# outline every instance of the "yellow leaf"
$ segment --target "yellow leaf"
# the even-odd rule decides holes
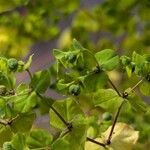
[[[110,150],[132,150],[133,146],[135,145],[137,141],[139,136],[139,132],[134,130],[130,125],[123,123],[117,123],[115,126],[111,141],[111,144],[105,148],[102,147],[96,144],[90,142],[86,142],[85,146],[85,150],[107,150],[105,149]],[[111,127],[113,126],[110,126],[103,134],[102,132],[102,137],[100,138],[96,138],[95,140],[102,143],[106,143],[108,137],[110,133]]]

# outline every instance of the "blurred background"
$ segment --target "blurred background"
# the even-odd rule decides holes
[[[28,55],[34,53],[34,58],[32,68],[34,71],[47,66],[48,64],[53,62],[52,51],[53,48],[59,48],[63,49],[69,46],[73,38],[75,38],[83,44],[87,48],[95,52],[107,48],[115,49],[118,54],[131,54],[134,50],[140,53],[148,53],[150,46],[150,1],[148,0],[78,0],[10,0],[0,0],[0,55],[19,58],[26,59]]]

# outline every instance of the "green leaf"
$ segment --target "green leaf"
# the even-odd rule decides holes
[[[50,147],[51,143],[52,143],[53,137],[51,134],[44,130],[40,129],[35,129],[33,130],[32,130],[27,138],[27,145],[28,145],[30,149],[35,149],[46,147],[44,148],[49,147]]]
[[[136,111],[145,113],[146,112],[148,107],[147,106],[145,102],[138,96],[137,96],[135,92],[130,92],[128,96],[126,99],[127,99],[134,110]],[[129,91],[128,90],[130,91],[130,88],[125,91]]]
[[[96,61],[94,54],[93,55],[92,51],[85,49],[82,51],[82,58],[83,56],[82,60],[83,59],[84,67],[83,69],[89,71],[90,69],[90,71],[99,64],[97,64],[97,59]],[[82,62],[83,61],[80,59],[78,60]]]
[[[146,96],[150,96],[150,82],[146,81],[144,82],[140,85],[140,90],[142,94]]]
[[[75,115],[80,114],[82,114],[83,113],[78,104],[72,99],[69,99],[68,97],[68,99],[56,101],[53,105],[53,106],[66,121],[69,122],[73,119]],[[50,124],[55,127],[59,129],[63,129],[66,128],[65,124],[63,123],[53,110],[50,109]]]
[[[44,93],[46,91],[50,84],[50,72],[48,70],[45,70],[37,72],[33,75],[31,82],[31,85],[36,92],[40,93]]]
[[[140,66],[144,63],[145,59],[142,55],[140,55],[134,51],[132,55],[132,61],[136,63],[136,65]]]
[[[56,85],[58,90],[60,91],[65,89],[69,87],[72,83],[64,83],[64,80],[59,80],[57,84]]]
[[[94,94],[93,98],[94,104],[95,106],[99,106],[104,109],[108,111],[114,112],[118,108],[121,103],[123,99],[119,96],[117,95],[119,94],[115,93],[117,92],[111,89],[101,89],[99,90]]]
[[[70,150],[70,145],[69,141],[68,141],[64,139],[58,139],[52,144],[51,148],[52,146],[52,150],[60,150],[60,146],[61,148],[61,150]]]
[[[56,49],[53,50],[53,55],[54,55],[56,59],[61,60],[64,56],[65,58],[66,53],[60,50]]]
[[[25,135],[21,134],[22,133],[18,133],[14,135],[12,141],[11,140],[12,146],[15,150],[29,150],[29,149],[26,144],[26,139]]]
[[[33,92],[29,94],[25,92],[25,94],[23,94],[23,93],[13,98],[13,106],[15,111],[23,113],[28,112],[36,106],[37,102],[37,96],[35,92]]]
[[[49,110],[51,106],[52,106],[55,101],[51,98],[46,97],[42,96],[44,97],[38,101],[39,109],[40,113],[43,115],[49,113]]]
[[[119,62],[119,57],[116,55],[114,50],[108,49],[104,49],[106,50],[103,50],[99,52],[96,53],[95,56],[100,66],[105,70],[109,71],[114,69],[118,66]]]
[[[9,103],[3,98],[0,98],[0,116],[1,118],[6,117],[7,118],[8,116],[8,118],[12,116],[13,114],[13,112],[11,108]]]
[[[98,90],[99,89],[104,87],[105,84],[106,86],[107,79],[107,75],[103,72],[99,72],[97,73],[91,74],[86,77],[85,76],[84,82],[85,90],[87,91],[94,92]]]
[[[18,117],[12,122],[10,126],[12,131],[15,133],[20,132],[29,132],[31,128],[36,117],[34,113],[26,113],[24,114],[19,114],[19,117]]]
[[[13,134],[12,133],[10,128],[6,126],[0,125],[0,138],[1,136],[0,141],[0,146],[2,146],[4,142],[9,141],[10,141]]]
[[[134,70],[135,74],[142,76],[145,76],[149,73],[150,69],[150,62],[147,61],[145,56],[139,55],[138,53],[134,52],[133,51],[132,60],[135,64],[135,72]]]
[[[15,78],[14,74],[9,72],[8,74],[5,73],[0,71],[0,85],[5,85],[7,88],[11,89],[15,86],[16,82],[16,78]]]
[[[32,54],[28,59],[26,63],[24,65],[24,70],[30,69],[29,68],[32,62],[32,58],[34,54]]]
[[[71,51],[72,49],[75,50],[84,50],[86,48],[83,48],[81,44],[75,39],[74,38],[72,43],[72,47]]]
[[[7,63],[7,59],[2,57],[0,57],[0,71],[4,73],[7,73],[8,72]]]

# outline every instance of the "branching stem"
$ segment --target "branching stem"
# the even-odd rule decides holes
[[[96,144],[101,146],[103,147],[107,146],[103,143],[99,143],[101,142],[95,141],[95,140],[88,137],[85,139],[88,139],[86,140]]]
[[[115,116],[114,121],[112,125],[112,127],[109,134],[107,141],[107,145],[109,145],[111,142],[112,135],[116,124],[118,118],[122,107],[125,101],[123,101],[120,105]]]
[[[3,126],[11,125],[13,121],[17,119],[19,116],[19,114],[17,114],[14,118],[8,119],[0,119],[0,124],[5,125]]]

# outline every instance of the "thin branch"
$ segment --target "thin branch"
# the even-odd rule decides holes
[[[62,138],[70,132],[70,130],[68,130],[59,136],[61,137],[59,138]]]
[[[101,143],[92,139],[88,137],[87,136],[86,140],[96,144],[101,146],[103,147],[107,146],[103,143]]]
[[[137,83],[137,84],[133,86],[129,92],[128,93],[128,94],[132,91],[143,82],[144,78],[143,78],[138,82]]]
[[[69,123],[63,118],[59,112],[57,112],[57,111],[53,106],[49,105],[50,107],[56,114],[64,124],[68,127],[69,127],[70,123]],[[37,92],[37,95],[42,99],[44,99],[42,95]]]
[[[117,93],[120,97],[122,97],[121,93],[119,91],[112,81],[111,81],[109,77],[108,76],[108,80],[109,82]]]
[[[5,125],[3,126],[11,125],[13,121],[17,119],[19,116],[19,114],[17,114],[14,118],[8,119],[0,119],[0,124]]]
[[[115,117],[111,130],[107,140],[107,144],[108,146],[111,142],[112,135],[116,124],[118,118],[122,107],[125,101],[123,99],[123,101],[120,105],[115,116]]]
[[[29,69],[26,70],[30,78],[31,81],[32,79],[32,75]]]

